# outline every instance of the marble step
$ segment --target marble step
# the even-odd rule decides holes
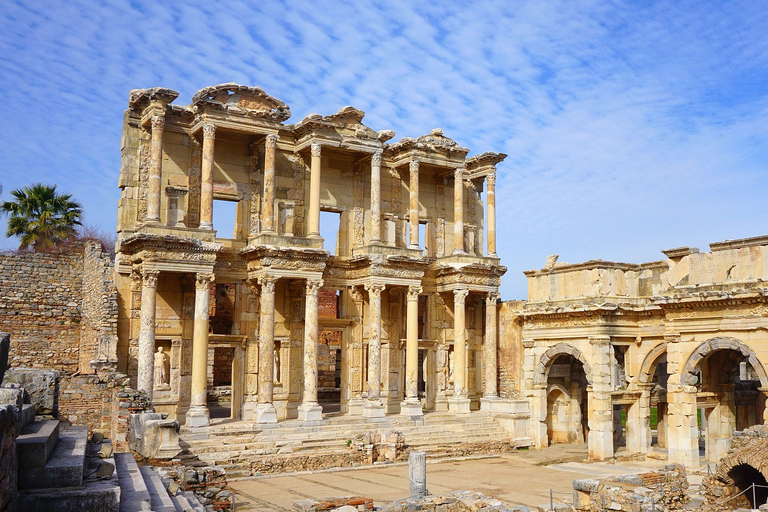
[[[83,482],[88,431],[86,426],[77,426],[58,428],[58,443],[43,467],[28,467],[19,470],[19,489],[74,487],[82,486]]]
[[[18,463],[19,469],[36,468],[40,468],[44,467],[49,458],[54,451],[59,441],[60,424],[59,420],[38,420],[30,423],[23,427],[20,434],[16,440],[16,445],[18,457]]]

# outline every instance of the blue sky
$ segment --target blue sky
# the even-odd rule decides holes
[[[261,87],[290,105],[294,123],[311,113],[329,114],[348,104],[366,111],[365,123],[376,130],[394,129],[399,137],[423,135],[436,126],[476,154],[490,149],[510,155],[498,168],[499,253],[509,269],[501,289],[504,300],[526,298],[524,270],[543,267],[548,253],[570,263],[594,259],[640,262],[661,259],[660,250],[685,245],[707,248],[707,243],[768,233],[768,1],[490,1],[466,2],[262,1],[110,2],[53,0],[44,2],[4,2],[0,17],[0,181],[5,201],[11,189],[35,182],[54,183],[83,203],[88,223],[113,231],[116,221],[122,116],[131,89],[158,86],[180,90],[179,104],[185,104],[202,87],[232,81]],[[0,249],[16,248],[16,240],[0,238]]]

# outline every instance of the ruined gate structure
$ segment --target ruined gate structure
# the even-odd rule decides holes
[[[667,452],[670,461],[696,468],[701,458],[717,461],[727,452],[734,432],[766,421],[768,339],[768,236],[712,243],[708,254],[686,247],[663,251],[667,259],[643,264],[627,264],[595,260],[577,264],[558,263],[557,256],[550,256],[544,269],[525,272],[529,283],[528,300],[501,311],[501,338],[518,337],[522,346],[522,390],[531,403],[531,436],[538,447],[552,443],[588,441],[590,459],[602,460],[613,456],[618,448],[629,453]]]
[[[209,425],[207,398],[210,385],[224,381],[230,371],[232,417],[270,424],[285,418],[322,420],[322,407],[318,398],[318,333],[324,329],[340,333],[340,412],[377,418],[389,413],[420,417],[423,409],[454,411],[462,415],[481,407],[491,409],[500,402],[497,373],[497,306],[500,278],[506,271],[495,252],[495,168],[507,155],[487,152],[468,158],[469,151],[436,129],[427,135],[389,143],[394,131],[375,131],[362,124],[364,112],[349,106],[329,116],[313,114],[294,124],[286,124],[290,107],[256,87],[225,84],[198,90],[187,107],[173,104],[179,93],[163,88],[132,90],[124,118],[115,281],[119,295],[118,348],[119,369],[135,376],[138,388],[151,394],[154,408],[193,427]],[[336,319],[318,316],[319,291],[331,289],[339,299]],[[336,232],[335,248],[322,239],[326,220]],[[222,219],[214,213],[229,205],[235,219]],[[234,221],[233,233],[221,230],[222,221]]]

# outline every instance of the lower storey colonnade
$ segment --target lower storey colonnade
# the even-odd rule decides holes
[[[373,280],[350,286],[325,283],[322,273],[296,278],[263,273],[252,278],[236,280],[209,272],[179,273],[146,269],[135,280],[132,318],[139,318],[136,350],[137,386],[152,396],[156,410],[170,414],[192,428],[210,424],[209,398],[227,388],[229,417],[270,424],[282,419],[297,418],[302,421],[322,421],[325,403],[335,412],[373,418],[393,414],[419,418],[425,410],[448,410],[462,415],[498,400],[496,357],[497,347],[497,292],[460,286],[443,291],[426,292],[419,281],[391,284]]]

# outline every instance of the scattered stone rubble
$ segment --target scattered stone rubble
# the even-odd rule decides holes
[[[574,509],[578,511],[601,511],[605,510],[635,512],[661,512],[684,509],[687,499],[686,491],[688,484],[685,467],[681,465],[667,465],[662,471],[622,476],[603,480],[593,479],[578,479],[573,481],[574,495]]]

